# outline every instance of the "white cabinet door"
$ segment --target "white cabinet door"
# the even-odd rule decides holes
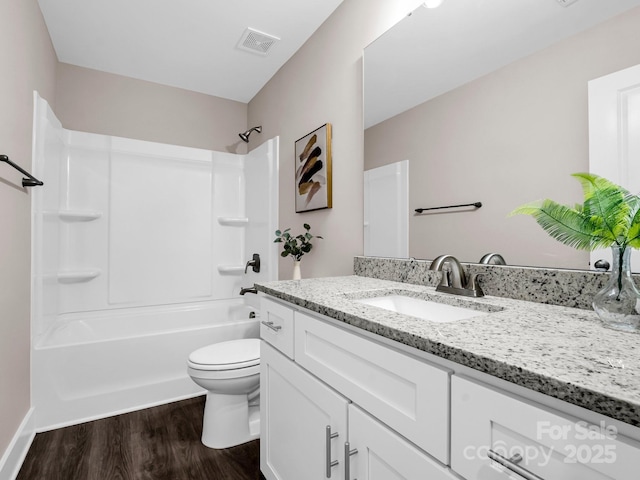
[[[344,478],[350,480],[456,480],[448,469],[440,464],[402,437],[377,421],[352,403],[349,407],[349,442],[347,449],[353,454],[347,459],[349,472]]]
[[[498,480],[516,478],[578,480],[638,480],[640,471],[640,444],[619,434],[613,426],[607,423],[606,417],[597,425],[565,415],[524,399],[478,383],[453,375],[451,383],[451,468],[466,479]],[[515,475],[512,471],[520,471],[522,476]]]
[[[344,479],[343,445],[347,438],[347,411],[348,401],[333,390],[309,374],[263,341],[261,345],[261,429],[260,462],[261,470],[267,480],[319,480],[329,478]],[[327,463],[331,464],[334,460],[338,460],[338,464],[327,469]],[[327,439],[328,435],[330,448],[327,452]],[[330,434],[339,434],[332,438]],[[330,433],[325,427],[330,426]]]

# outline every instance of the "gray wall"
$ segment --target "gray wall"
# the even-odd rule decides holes
[[[65,128],[75,130],[206,149],[236,153],[246,153],[247,146],[237,135],[247,128],[247,104],[181,89],[66,64],[60,62],[57,69],[55,113]]]
[[[365,134],[365,170],[405,159],[410,159],[410,209],[482,201],[482,209],[471,212],[410,216],[410,257],[429,259],[444,253],[452,254],[465,261],[477,262],[485,252],[498,251],[512,264],[588,269],[589,255],[565,246],[552,239],[528,216],[506,217],[518,205],[547,197],[569,205],[583,200],[579,183],[569,174],[588,171],[588,106],[587,81],[640,63],[640,7],[432,100],[368,129]]]
[[[30,191],[21,187],[22,175],[3,162],[0,166],[0,459],[30,408],[30,237],[31,227]],[[0,154],[4,154],[27,171],[31,171],[32,148],[33,90],[38,90],[43,97],[53,104],[56,58],[36,0],[9,1],[3,0],[0,4],[0,16],[2,23],[0,30],[0,55],[3,73],[0,77]]]
[[[325,239],[317,241],[311,254],[303,258],[301,269],[303,277],[351,274],[353,270],[353,257],[363,253],[363,155],[362,78],[362,53],[364,48],[422,2],[417,1],[361,0],[346,0],[249,103],[249,125],[262,124],[265,139],[280,134],[280,192],[279,223],[282,228],[291,227],[297,234],[305,222],[311,225],[313,233],[321,234]],[[296,214],[294,202],[294,141],[327,122],[333,125],[333,208],[311,212]],[[294,262],[289,257],[280,259],[280,278],[291,278]]]

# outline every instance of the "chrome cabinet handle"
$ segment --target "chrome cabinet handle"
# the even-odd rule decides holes
[[[279,325],[275,325],[273,321],[261,321],[261,323],[272,330],[276,331],[276,332],[282,329],[282,326]]]
[[[358,453],[357,449],[350,450],[350,444],[349,442],[345,442],[344,446],[345,464],[345,469],[344,467],[345,475],[345,480],[351,480],[350,477],[350,459],[349,457],[354,455]],[[356,480],[358,479],[353,479]]]
[[[519,462],[522,461],[522,455],[517,454],[512,457],[508,459],[500,455],[492,450],[488,450],[488,455],[490,459],[495,461],[507,469],[519,475],[527,480],[544,480],[543,478],[518,465]]]
[[[331,460],[331,440],[338,437],[340,435],[336,432],[331,433],[331,426],[327,424],[326,429],[326,478],[331,478],[331,468],[339,464],[339,460]]]

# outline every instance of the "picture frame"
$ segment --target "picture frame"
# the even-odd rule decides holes
[[[332,163],[331,140],[332,131],[330,122],[320,127],[295,141],[294,150],[294,160],[295,176],[294,183],[296,213],[304,212],[328,208],[332,208]]]

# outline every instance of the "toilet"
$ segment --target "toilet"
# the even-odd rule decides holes
[[[227,341],[213,344],[193,351],[188,358],[188,372],[194,382],[207,390],[202,433],[202,443],[208,447],[218,449],[227,448],[245,443],[259,437],[260,426],[259,405],[260,340],[253,338]]]

